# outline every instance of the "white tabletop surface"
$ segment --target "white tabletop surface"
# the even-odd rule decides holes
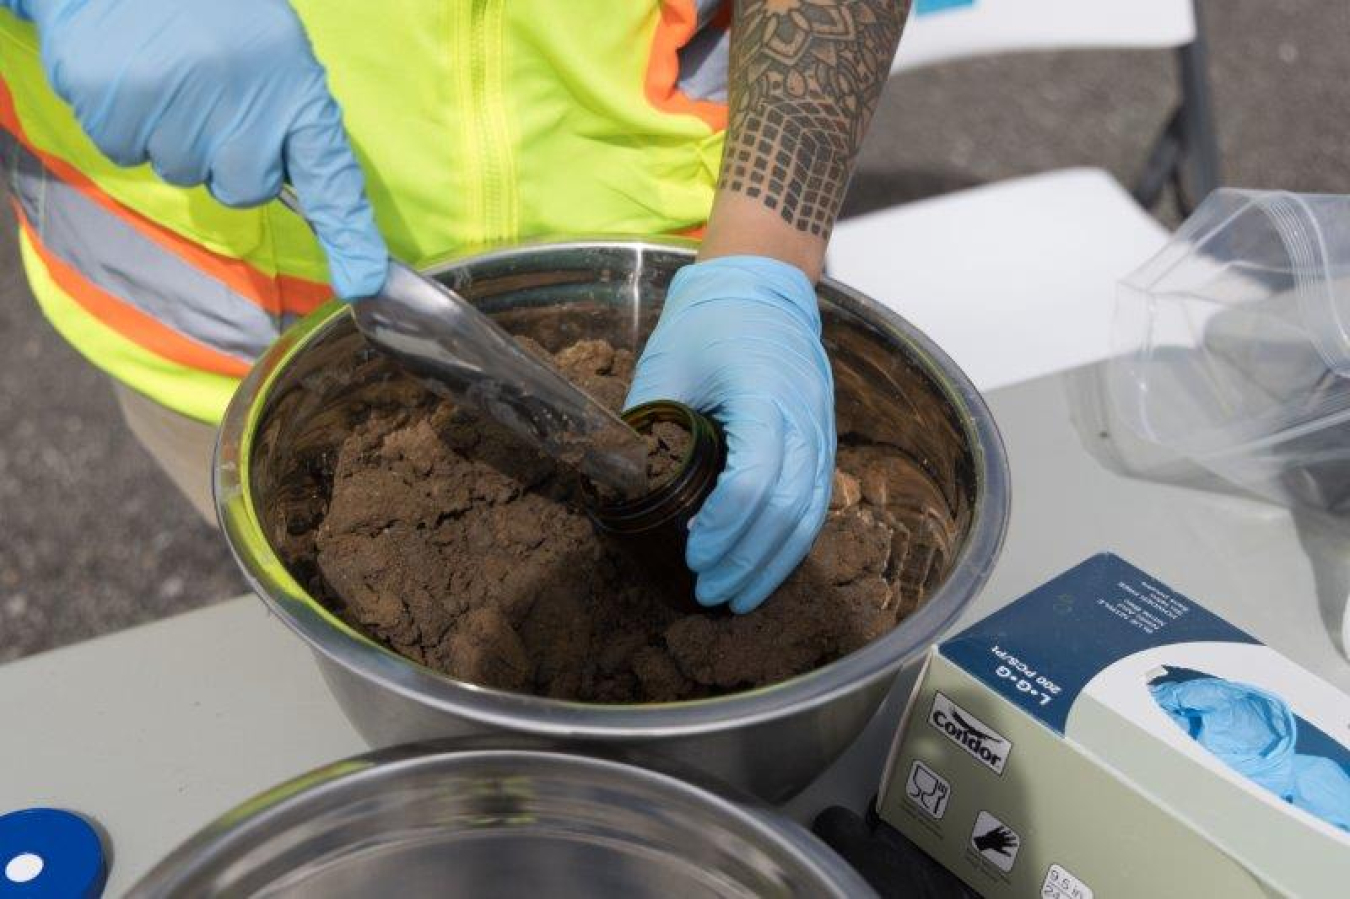
[[[941,346],[981,390],[989,391],[1096,362],[1111,355],[1117,281],[1158,253],[1169,236],[1107,171],[1077,167],[997,182],[848,219],[839,224],[831,239],[827,271],[836,278],[897,311]]]
[[[253,598],[245,598],[0,667],[0,812],[41,804],[83,812],[104,826],[113,852],[109,895],[118,896],[177,843],[234,805],[287,778],[365,749],[328,694],[306,649]],[[1097,552],[1111,549],[1262,639],[1348,692],[1350,671],[1334,640],[1350,577],[1350,534],[1328,523],[1296,521],[1284,510],[1245,499],[1124,478],[1109,472],[1084,450],[1072,421],[1063,375],[995,391],[989,398],[1008,446],[1013,472],[1013,514],[1005,549],[989,585],[962,620],[967,623]],[[877,785],[883,756],[904,696],[903,686],[848,754],[786,810],[803,821],[831,802],[860,808]]]

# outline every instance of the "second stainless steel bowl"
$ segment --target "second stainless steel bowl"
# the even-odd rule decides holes
[[[406,899],[517,899],[527,897],[643,899],[650,897],[857,899],[874,895],[857,874],[812,835],[773,812],[727,798],[669,776],[627,764],[558,752],[496,749],[459,751],[392,750],[333,764],[264,793],[227,814],[173,852],[132,890],[128,899],[208,899],[212,897],[271,897],[339,899],[394,896]]]

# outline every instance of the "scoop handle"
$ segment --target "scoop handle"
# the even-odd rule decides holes
[[[351,304],[356,325],[367,339],[438,392],[447,392],[456,401],[474,407],[548,455],[628,498],[642,494],[646,487],[646,447],[640,436],[618,417],[573,384],[545,360],[529,353],[505,331],[456,292],[392,258],[387,279],[379,294]],[[288,184],[279,194],[282,204],[304,218],[298,197]]]

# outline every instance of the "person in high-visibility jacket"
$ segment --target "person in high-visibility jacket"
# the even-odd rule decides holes
[[[32,290],[52,324],[89,360],[112,376],[130,424],[189,492],[204,504],[210,434],[241,375],[288,324],[334,295],[357,302],[381,288],[390,252],[419,265],[454,252],[548,235],[705,233],[698,262],[676,274],[659,323],[640,359],[629,403],[660,397],[685,401],[718,417],[728,434],[728,466],[693,524],[687,552],[701,602],[747,612],[776,587],[808,551],[827,511],[835,451],[833,387],[813,288],[851,170],[899,39],[909,0],[390,0],[0,0],[0,144]],[[273,199],[292,182],[319,237]]]

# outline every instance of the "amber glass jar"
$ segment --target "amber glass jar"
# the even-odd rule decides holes
[[[638,558],[665,588],[660,598],[680,612],[707,612],[694,598],[694,577],[684,562],[689,523],[713,489],[726,461],[726,446],[721,428],[714,420],[678,402],[661,400],[633,407],[623,413],[623,420],[641,434],[647,434],[658,422],[671,422],[685,429],[691,437],[690,445],[674,474],[637,499],[604,502],[592,492],[590,515],[598,530],[621,545]]]

